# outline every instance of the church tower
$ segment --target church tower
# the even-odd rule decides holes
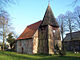
[[[50,5],[49,4],[46,11],[42,22],[38,29],[38,53],[49,54],[54,54],[54,49],[56,48],[54,48],[57,43],[57,45],[61,44],[60,34],[59,27],[59,26],[55,18],[51,9]]]

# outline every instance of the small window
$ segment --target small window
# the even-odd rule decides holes
[[[41,30],[45,30],[44,26],[43,28],[42,26]]]
[[[20,47],[22,45],[20,41]]]
[[[55,30],[53,30],[53,33],[55,33]]]

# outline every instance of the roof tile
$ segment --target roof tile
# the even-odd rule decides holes
[[[23,32],[17,39],[18,40],[23,39],[32,38],[32,36],[33,36],[40,25],[42,21],[39,21],[37,22],[26,27],[26,28]]]

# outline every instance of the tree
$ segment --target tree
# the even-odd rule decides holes
[[[7,42],[11,44],[10,45],[11,49],[12,49],[15,39],[12,32],[8,34]]]
[[[4,44],[6,39],[7,33],[8,35],[9,27],[8,29],[9,23],[10,21],[8,20],[10,20],[8,12],[4,10],[4,7],[7,7],[5,6],[11,3],[15,4],[14,3],[17,1],[15,0],[0,0],[0,38],[4,39],[3,40],[3,52],[4,50]]]
[[[5,6],[7,5],[5,4],[11,3],[15,3],[16,0],[0,0],[0,7]]]
[[[9,28],[8,28],[10,20],[8,12],[7,13],[4,9],[4,6],[5,8],[7,4],[8,6],[11,2],[13,4],[17,1],[15,0],[0,0],[0,38],[4,39],[3,40],[3,52],[4,50],[4,45],[6,38],[7,35],[9,31]]]
[[[8,31],[7,29],[9,25],[9,15],[6,11],[2,10],[0,13],[0,31],[3,38],[2,37],[3,41],[3,52],[4,50],[4,45],[6,37],[6,35]]]
[[[66,21],[67,25],[68,26],[66,26],[68,31],[69,31],[70,35],[70,39],[72,42],[73,38],[72,32],[74,31],[77,31],[78,30],[78,26],[77,22],[73,13],[69,11],[68,12],[67,10],[66,15],[65,17],[67,22]],[[74,43],[72,43],[73,47],[73,52],[75,52],[75,47]]]
[[[71,4],[71,5],[76,6],[79,1],[80,3],[80,0],[74,0]]]
[[[72,33],[72,32],[77,31],[78,31],[79,28],[77,27],[79,26],[77,22],[76,18],[73,12],[69,11],[67,11],[65,15],[61,14],[57,17],[59,18],[57,19],[59,24],[61,33],[62,41],[62,42],[64,42],[64,39],[65,33],[70,33],[70,40],[73,40]],[[64,43],[63,43],[62,43],[62,47],[63,51],[65,48],[64,47]],[[75,51],[75,47],[73,43],[73,51]],[[78,14],[78,16],[79,16],[79,15]]]
[[[74,4],[75,4],[80,1],[80,0],[74,0]]]
[[[61,36],[62,40],[62,49],[65,53],[64,43],[63,42],[64,42],[64,38],[66,29],[66,24],[65,15],[64,14],[60,14],[58,17],[58,21],[60,28]]]
[[[65,16],[62,14],[60,14],[57,19],[58,23],[60,27],[60,29],[62,40],[63,41],[65,30]]]
[[[80,29],[80,6],[76,6],[78,7],[75,7],[74,12],[75,19],[76,19]]]
[[[10,4],[10,3],[15,4],[16,0],[0,0],[0,13],[4,8],[5,7]]]

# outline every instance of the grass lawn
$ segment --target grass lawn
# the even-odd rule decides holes
[[[0,51],[0,60],[80,60],[80,53],[78,54],[74,54],[70,52],[68,52],[66,56],[61,56],[53,55],[49,56],[51,55],[33,55],[23,54],[19,54],[15,52],[10,52],[6,51],[2,52],[4,51]]]

